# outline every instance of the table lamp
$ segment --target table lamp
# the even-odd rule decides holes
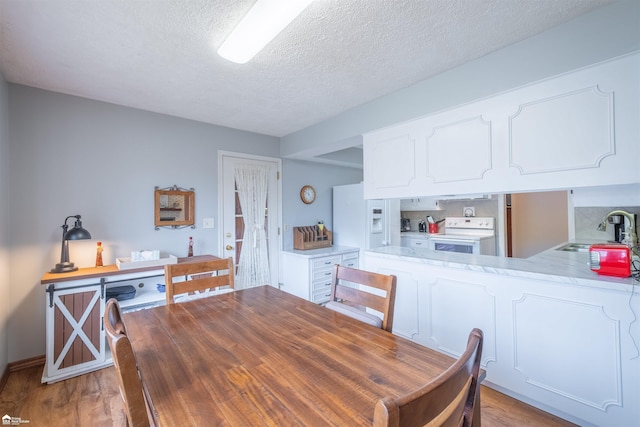
[[[78,270],[78,267],[75,267],[73,263],[69,261],[69,255],[68,240],[78,240],[91,239],[90,233],[82,227],[81,216],[79,215],[73,215],[66,218],[62,228],[62,241],[60,263],[57,263],[55,267],[49,271],[52,273],[64,273]],[[74,226],[71,230],[68,230],[68,226],[67,221],[71,218],[76,218]]]

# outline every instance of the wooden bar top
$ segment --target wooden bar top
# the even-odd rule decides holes
[[[115,275],[133,273],[146,271],[163,270],[165,266],[155,266],[140,268],[134,268],[119,270],[116,264],[112,264],[99,267],[80,268],[75,271],[63,273],[54,273],[48,272],[43,275],[41,279],[41,284],[56,283],[74,280],[101,277],[108,275]],[[213,259],[220,259],[212,255],[200,255],[198,256],[178,258],[178,263],[203,261]]]
[[[197,300],[123,314],[156,423],[160,426],[262,425],[279,426],[371,426],[376,401],[385,396],[403,394],[416,389],[433,379],[454,362],[452,358],[385,331],[365,324],[269,286],[264,286]]]

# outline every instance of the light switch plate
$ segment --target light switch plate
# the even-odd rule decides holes
[[[203,221],[203,228],[208,229],[206,228],[210,229],[214,228],[214,218],[204,218]]]

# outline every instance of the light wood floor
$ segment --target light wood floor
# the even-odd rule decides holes
[[[126,423],[114,368],[107,368],[64,381],[48,385],[41,384],[42,366],[25,369],[11,373],[5,387],[0,394],[0,416],[7,414],[11,416],[30,421],[30,426],[125,426]],[[574,425],[483,386],[481,393],[482,403],[482,427],[557,427]]]

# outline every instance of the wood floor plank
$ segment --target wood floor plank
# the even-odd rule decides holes
[[[53,384],[46,385],[40,383],[43,366],[37,366],[10,373],[8,381],[0,394],[0,415],[6,414],[28,420],[32,426],[46,425],[55,426],[105,426],[122,427],[126,425],[125,417],[114,368],[107,368]],[[482,397],[481,406],[483,427],[570,427],[575,425],[525,404],[482,385]],[[236,414],[235,419],[240,423],[246,421],[259,419],[259,414]],[[223,406],[225,412],[233,413],[233,399]],[[294,418],[288,418],[292,425],[296,424]],[[285,418],[291,414],[283,414]]]

